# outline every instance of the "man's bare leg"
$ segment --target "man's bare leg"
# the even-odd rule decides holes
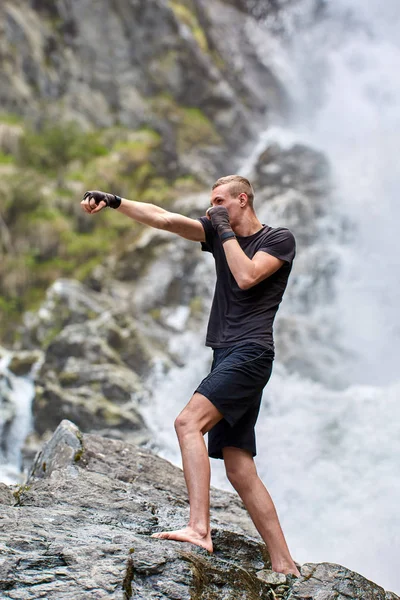
[[[198,545],[212,552],[213,548],[210,530],[210,464],[206,447],[203,436],[218,422],[222,419],[222,415],[208,399],[199,393],[195,393],[191,400],[176,419],[175,426],[181,450],[183,469],[189,497],[190,511],[190,517],[188,526],[180,530],[156,533],[152,537],[188,542]]]
[[[250,453],[244,450],[232,447],[227,447],[222,450],[228,479],[240,496],[255,525],[266,545],[270,556],[273,570],[277,572],[301,576],[290,554],[278,517],[274,504],[267,490],[258,475],[253,458]]]

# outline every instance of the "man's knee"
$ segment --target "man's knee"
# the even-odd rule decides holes
[[[250,452],[238,449],[223,448],[223,454],[227,478],[231,484],[236,490],[252,484],[255,477],[258,477],[254,461]]]
[[[179,437],[187,434],[191,432],[196,430],[195,424],[193,420],[188,412],[184,410],[178,416],[175,420],[174,424],[175,430],[178,436]]]
[[[195,393],[191,400],[178,416],[176,419],[174,424],[178,437],[188,434],[201,432],[203,435],[208,432],[211,427],[215,425],[218,421],[222,419],[222,415],[208,399],[200,394]]]

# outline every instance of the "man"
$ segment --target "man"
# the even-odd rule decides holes
[[[258,476],[253,458],[256,453],[254,428],[260,407],[262,392],[271,375],[274,353],[272,325],[286,286],[295,253],[295,240],[289,230],[282,228],[272,228],[261,223],[253,208],[254,193],[249,180],[237,175],[219,178],[212,188],[211,205],[206,216],[196,220],[167,211],[155,205],[132,201],[99,191],[86,191],[82,204],[85,211],[93,215],[108,206],[143,224],[172,232],[192,241],[201,242],[203,250],[212,252],[216,261],[217,281],[207,334],[206,344],[214,349],[214,358],[210,374],[202,381],[187,405],[176,419],[175,426],[181,450],[184,475],[189,495],[190,515],[188,527],[177,531],[156,533],[153,537],[190,542],[213,552],[210,530],[210,463],[203,436],[208,432],[208,455],[215,458],[223,458],[228,479],[240,496],[268,549],[274,571],[299,576],[299,572],[289,552],[272,499]]]

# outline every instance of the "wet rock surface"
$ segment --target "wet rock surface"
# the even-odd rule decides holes
[[[37,457],[26,485],[16,487],[0,486],[0,587],[2,598],[24,600],[29,598],[66,599],[134,599],[209,600],[302,599],[330,600],[346,598],[369,600],[399,600],[396,596],[341,566],[326,563],[302,565],[300,579],[271,572],[268,553],[257,537],[247,514],[236,495],[212,489],[212,533],[215,552],[211,554],[195,546],[150,538],[151,534],[164,529],[182,527],[188,517],[188,502],[182,471],[155,455],[122,441],[84,434],[71,422],[63,421]]]

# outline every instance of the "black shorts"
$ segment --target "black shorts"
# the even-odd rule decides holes
[[[211,429],[208,434],[208,455],[213,458],[223,458],[222,449],[227,446],[231,446],[247,450],[256,456],[255,426],[259,411],[263,390],[271,375],[274,356],[273,350],[254,343],[214,349],[214,356],[211,371],[207,377],[201,382],[196,391],[208,398],[222,414],[224,418]]]

